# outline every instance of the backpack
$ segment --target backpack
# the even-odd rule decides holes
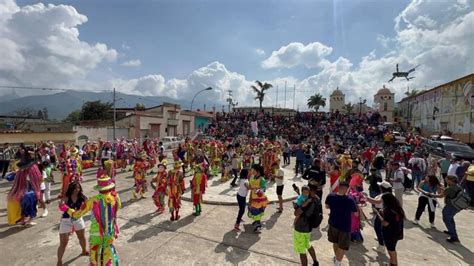
[[[460,211],[466,209],[470,207],[470,204],[471,200],[470,196],[461,189],[456,193],[455,197],[451,199],[451,203],[454,207],[455,208]]]
[[[317,200],[313,201],[314,208],[312,213],[309,218],[309,223],[311,228],[315,228],[319,227],[323,219],[323,210],[321,202],[322,201],[318,198]]]

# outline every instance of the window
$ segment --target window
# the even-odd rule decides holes
[[[387,111],[388,107],[388,105],[386,101],[384,101],[384,109],[383,107],[384,111]]]

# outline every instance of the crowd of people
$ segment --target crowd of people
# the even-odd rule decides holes
[[[116,191],[117,171],[130,171],[134,179],[133,199],[146,199],[150,185],[157,214],[163,214],[168,207],[171,222],[180,219],[181,198],[189,181],[194,216],[200,215],[209,177],[237,188],[238,215],[233,230],[240,233],[242,220],[246,210],[256,234],[264,229],[264,217],[268,202],[267,187],[269,182],[275,182],[278,201],[277,212],[283,212],[284,171],[294,156],[294,176],[308,181],[307,186],[292,188],[298,196],[294,203],[294,248],[304,265],[308,265],[307,252],[311,255],[314,265],[318,265],[316,253],[310,242],[311,231],[321,224],[324,204],[329,210],[328,239],[334,246],[334,265],[339,265],[351,244],[364,241],[362,229],[370,219],[364,212],[365,205],[372,204],[373,226],[379,245],[373,248],[380,253],[387,249],[391,265],[398,265],[396,243],[404,237],[404,221],[413,216],[413,224],[419,224],[423,212],[427,209],[429,222],[433,228],[438,198],[444,198],[443,221],[446,226],[447,242],[460,242],[453,217],[469,205],[469,194],[473,200],[474,165],[454,157],[437,158],[423,148],[423,141],[416,130],[405,132],[405,143],[396,143],[391,129],[379,121],[383,119],[376,114],[369,116],[300,113],[291,116],[260,113],[233,113],[217,114],[206,131],[213,140],[186,140],[176,149],[168,151],[158,139],[146,138],[141,144],[138,140],[118,139],[111,141],[86,142],[82,147],[67,142],[58,146],[51,142],[43,142],[33,147],[19,146],[17,151],[5,144],[0,154],[2,175],[13,183],[8,196],[8,220],[10,224],[33,225],[38,207],[43,209],[42,217],[48,215],[47,205],[53,200],[50,194],[51,183],[61,182],[60,209],[63,213],[60,225],[60,246],[58,250],[58,265],[62,265],[62,258],[71,232],[77,234],[84,255],[89,255],[92,265],[117,265],[118,259],[113,243],[119,232],[116,216],[121,206],[120,197]],[[97,195],[87,199],[82,190],[83,170],[97,166]],[[403,210],[404,193],[408,189],[419,193],[417,212],[410,215]],[[85,224],[81,217],[90,212],[92,216],[88,251],[85,238]],[[172,155],[168,163],[168,152]],[[329,194],[324,197],[325,188]]]

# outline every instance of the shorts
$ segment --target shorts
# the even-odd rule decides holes
[[[306,254],[307,250],[311,247],[310,239],[311,235],[311,233],[305,233],[294,230],[293,232],[293,236],[294,248],[295,252],[299,254]]]
[[[77,231],[85,229],[85,223],[83,219],[82,218],[76,219],[66,218],[62,218],[60,223],[59,230],[59,234],[64,234],[73,232],[73,228],[75,232],[76,231]]]
[[[330,225],[329,224],[328,235],[328,241],[334,244],[337,244],[339,248],[345,250],[349,250],[350,240],[350,234],[351,233],[342,231]]]
[[[277,186],[276,189],[276,194],[279,196],[281,196],[283,192],[284,186],[285,185],[280,185],[282,186]]]

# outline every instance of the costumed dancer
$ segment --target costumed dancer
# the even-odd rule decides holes
[[[136,200],[137,199],[139,194],[142,198],[146,198],[145,192],[147,191],[146,174],[146,172],[148,168],[148,163],[146,160],[147,156],[144,150],[138,153],[138,158],[135,159],[134,170],[133,177],[134,175],[135,185],[135,191],[133,191],[133,196]]]
[[[165,197],[167,193],[168,178],[166,169],[167,165],[167,161],[166,160],[162,160],[158,165],[158,171],[156,177],[152,179],[151,184],[151,186],[155,188],[155,191],[152,197],[154,201],[154,203],[157,208],[156,212],[159,214],[163,213],[165,210],[166,205],[165,201]]]
[[[104,175],[97,180],[97,186],[93,187],[100,193],[95,196],[88,199],[78,211],[65,204],[60,205],[60,210],[67,212],[72,219],[77,219],[91,212],[91,221],[89,242],[90,250],[90,265],[104,266],[109,265],[118,265],[119,263],[114,243],[119,233],[119,228],[117,222],[117,213],[121,206],[121,202],[118,194],[115,190],[115,185],[110,177]]]
[[[78,154],[78,150],[77,148],[73,146],[69,151],[69,153],[63,165],[62,164],[63,170],[62,183],[60,195],[59,193],[58,198],[63,198],[67,189],[67,188],[72,181],[76,180],[80,181],[78,174],[76,156]]]
[[[201,207],[203,194],[205,194],[205,190],[207,186],[207,177],[204,171],[203,165],[196,165],[195,168],[195,173],[193,178],[191,181],[191,193],[193,201],[193,204],[195,212],[194,214],[195,216],[199,216],[202,210]]]
[[[116,179],[116,173],[115,164],[113,160],[112,159],[108,159],[110,160],[102,161],[102,165],[98,170],[96,174],[96,177],[99,178],[104,175],[111,177],[111,178],[114,183],[116,182],[115,177]]]
[[[224,154],[222,158],[221,167],[221,177],[220,181],[223,182],[225,182],[229,180],[230,179],[231,169],[231,160],[227,154]]]
[[[20,147],[20,161],[17,165],[18,169],[11,189],[7,197],[7,213],[8,223],[11,225],[19,224],[24,225],[28,224],[33,225],[32,220],[37,215],[37,203],[41,195],[41,183],[42,175],[36,163],[31,158],[30,152],[23,147]]]
[[[181,206],[181,195],[184,193],[185,189],[184,176],[181,170],[182,166],[182,161],[175,161],[174,165],[174,169],[168,173],[168,202],[169,210],[171,214],[170,221],[179,220],[180,216],[179,215],[179,210]]]
[[[249,186],[250,194],[248,215],[253,221],[254,228],[254,232],[260,232],[262,227],[261,220],[264,215],[265,208],[268,204],[268,200],[265,194],[266,186],[266,182],[264,176],[264,171],[262,166],[256,164],[252,166],[251,177],[249,180]]]
[[[262,157],[262,165],[264,169],[264,173],[266,177],[271,177],[273,169],[272,168],[273,146],[272,144],[267,143],[267,146],[265,151],[263,152]]]
[[[216,176],[220,175],[219,174],[220,168],[220,161],[221,161],[218,150],[217,143],[213,142],[210,147],[211,168],[211,175]]]
[[[358,211],[351,214],[351,241],[359,242],[363,242],[363,237],[361,231],[363,227],[364,214],[362,208],[366,203],[366,197],[362,194],[363,188],[363,177],[362,173],[355,173],[351,175],[351,179],[349,185],[350,187],[348,192],[350,197],[353,198],[357,206]]]

